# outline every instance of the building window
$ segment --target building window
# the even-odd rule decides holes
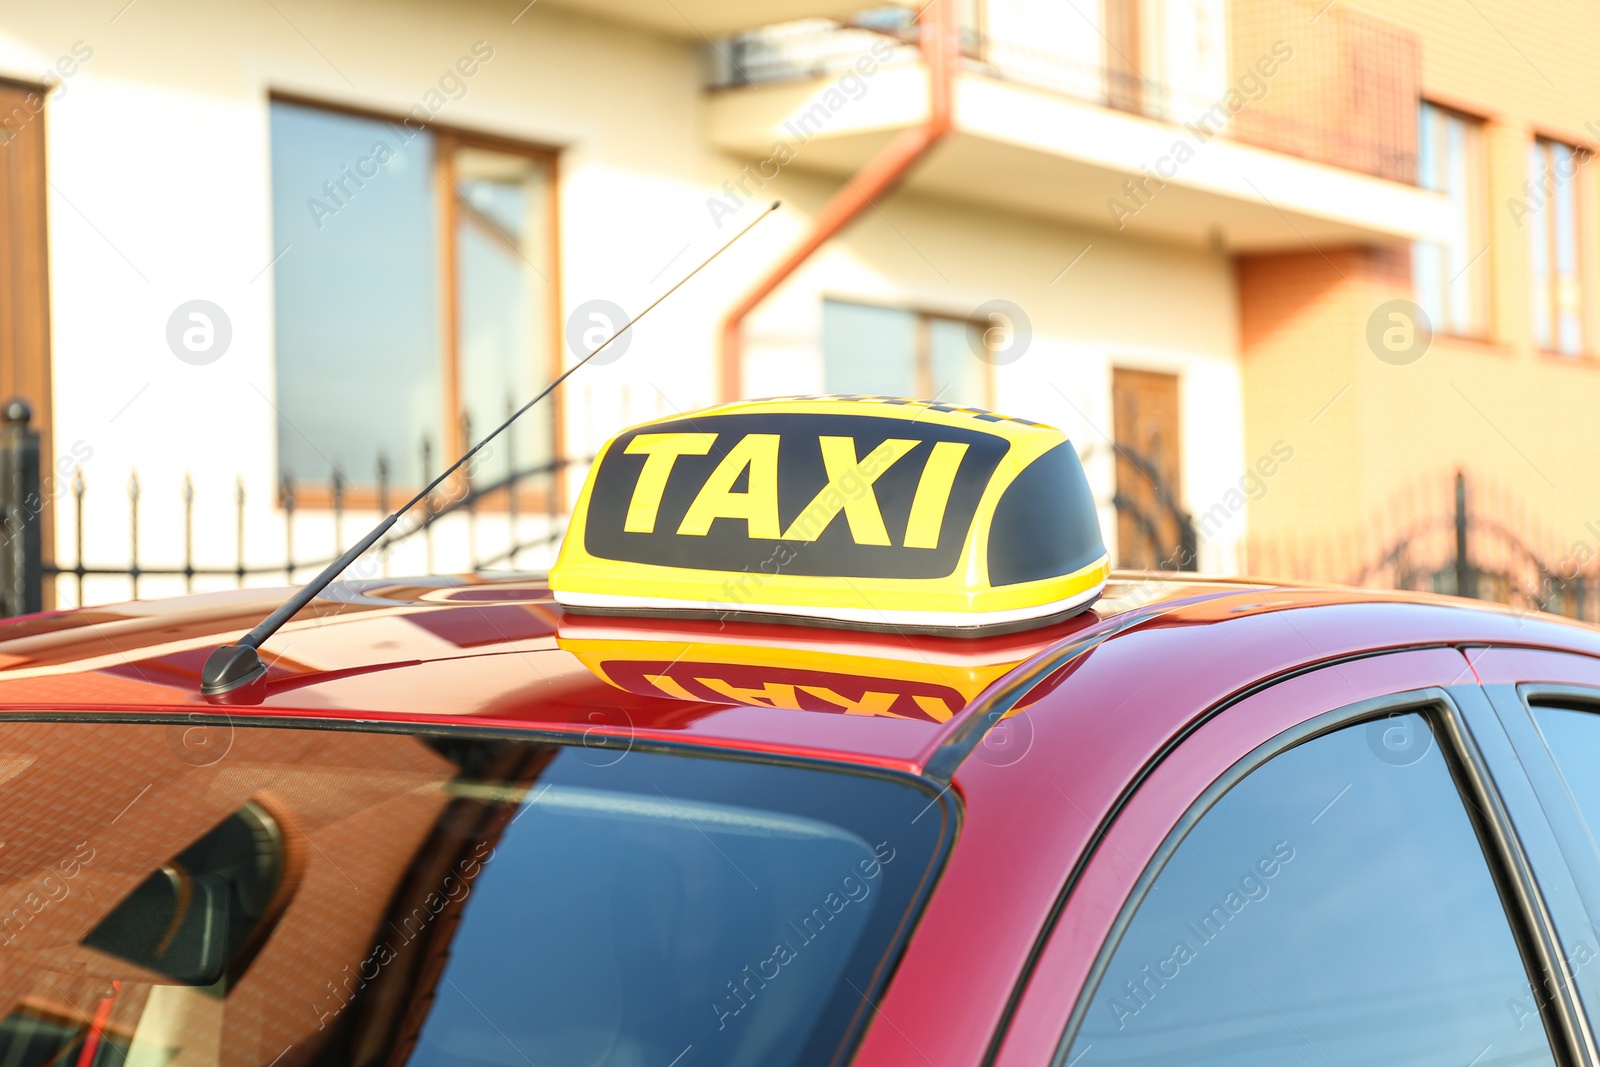
[[[1531,149],[1530,172],[1535,189],[1533,200],[1534,211],[1524,221],[1530,229],[1530,248],[1533,318],[1536,342],[1541,349],[1566,355],[1581,355],[1584,349],[1583,296],[1577,187],[1580,167],[1588,158],[1589,152],[1555,140],[1537,137]]]
[[[832,393],[901,396],[966,406],[989,407],[992,403],[989,364],[977,354],[985,350],[984,325],[960,318],[828,299],[824,304],[823,341],[825,391]]]
[[[270,104],[279,467],[283,477],[307,486],[327,485],[334,471],[355,487],[377,483],[380,458],[393,485],[416,487],[467,446],[468,434],[481,435],[536,392],[555,370],[554,157],[546,152],[432,127],[275,99]],[[481,482],[550,462],[556,453],[557,406],[546,403],[498,440],[480,472]]]
[[[1447,194],[1450,207],[1450,230],[1448,240],[1442,244],[1418,243],[1413,252],[1414,286],[1435,332],[1474,337],[1486,335],[1490,269],[1487,237],[1486,186],[1481,121],[1425,102],[1419,120],[1418,180],[1423,187]]]

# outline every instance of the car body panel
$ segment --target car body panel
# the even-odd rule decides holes
[[[252,626],[280,602],[284,591],[247,591],[33,616],[0,624],[0,714],[109,714],[141,717],[229,716],[237,721],[450,724],[523,731],[594,745],[667,744],[919,773],[1031,665],[1077,641],[1086,647],[1039,684],[1033,704],[992,728],[949,783],[964,802],[963,828],[853,1062],[862,1064],[979,1063],[1014,1006],[1016,1025],[1002,1047],[1004,1063],[1036,1062],[1053,1052],[1076,987],[1144,863],[1199,790],[1266,736],[1327,710],[1385,693],[1537,676],[1600,686],[1600,629],[1450,598],[1122,573],[1090,611],[1025,638],[876,637],[873,654],[987,685],[945,721],[652,695],[617,685],[561,640],[564,616],[540,578],[388,580],[337,585],[262,648],[270,669],[263,691],[246,703],[211,702],[198,695],[200,667],[210,650]],[[857,632],[768,624],[707,622],[694,640],[782,650],[790,667],[797,649],[855,657],[869,640]],[[1049,925],[1075,869],[1087,864],[1052,936]],[[1015,663],[996,677],[969,669],[974,661],[1002,665]],[[1116,849],[1094,847],[1108,825]],[[1235,705],[1202,726],[1214,708]]]
[[[952,1062],[977,1062],[1024,969],[1069,873],[1123,794],[1172,742],[1210,709],[1268,681],[1305,671],[1317,664],[1378,651],[1431,647],[1444,657],[1456,682],[1473,682],[1470,666],[1452,646],[1452,635],[1473,632],[1475,610],[1430,604],[1381,603],[1337,596],[1301,609],[1304,599],[1241,593],[1189,606],[1109,640],[1077,661],[1070,679],[1024,714],[1032,729],[1031,749],[1015,766],[986,761],[981,749],[955,777],[966,806],[966,821],[937,892],[880,1008],[899,1027],[875,1027],[868,1035],[861,1063],[917,1062],[912,1045],[950,1049]],[[1514,619],[1486,614],[1488,621],[1474,636],[1487,641],[1489,632],[1518,633]],[[994,908],[995,871],[1004,871],[1008,908]],[[1018,819],[1017,812],[1043,812],[1059,818]],[[1224,628],[1234,635],[1219,655],[1218,637]],[[945,979],[951,972],[967,977],[958,988]],[[904,1019],[912,1018],[930,1028],[918,1034]]]
[[[1469,649],[1467,655],[1479,680],[1484,686],[1541,683],[1600,687],[1600,660],[1562,650],[1498,646]]]
[[[1441,689],[1472,680],[1463,656],[1455,649],[1438,648],[1373,656],[1300,674],[1247,697],[1198,727],[1154,767],[1133,793],[1084,868],[1036,964],[997,1063],[1002,1065],[1047,1063],[1056,1052],[1067,1017],[1114,921],[1160,847],[1192,806],[1231,766],[1273,737],[1338,708],[1400,693]]]
[[[282,591],[224,593],[31,616],[0,625],[0,709],[314,717],[532,728],[613,743],[633,741],[687,742],[770,754],[842,759],[913,772],[943,734],[937,723],[632,694],[603,681],[557,642],[564,616],[541,579],[499,581],[368,582],[339,588],[281,631],[262,648],[269,667],[264,694],[246,703],[225,703],[200,697],[199,672],[209,651],[259,620],[282,599]],[[1124,608],[1109,598],[1090,612],[1032,633],[977,639],[889,635],[876,640],[897,647],[902,658],[952,670],[997,645],[1019,664],[1046,646],[1114,617]],[[733,636],[784,650],[805,642],[819,649],[851,649],[869,639],[857,632],[782,625],[697,623],[700,633]],[[1195,592],[1185,583],[1167,583],[1162,598]],[[1218,583],[1200,595],[1221,595],[1236,587]]]

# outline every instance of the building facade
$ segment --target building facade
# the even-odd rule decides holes
[[[28,398],[45,437],[45,506],[57,604],[140,596],[304,577],[480,433],[671,285],[778,197],[785,206],[570,382],[448,492],[472,505],[403,540],[361,573],[540,566],[592,451],[622,424],[733,398],[801,392],[909,393],[1061,424],[1083,452],[1118,561],[1232,572],[1252,565],[1247,530],[1269,542],[1301,520],[1353,519],[1416,473],[1455,462],[1449,436],[1476,457],[1490,432],[1446,411],[1435,375],[1458,358],[1490,375],[1460,384],[1476,402],[1528,413],[1491,375],[1583,376],[1582,359],[1441,337],[1414,366],[1376,359],[1364,337],[1371,308],[1411,292],[1414,246],[1436,249],[1430,279],[1455,270],[1464,228],[1447,155],[1470,103],[1473,61],[1428,83],[1434,23],[1292,0],[1105,0],[1095,5],[940,0],[935,12],[787,0],[728,5],[706,0],[267,4],[124,1],[7,6],[0,22],[0,221],[10,322],[0,341],[0,391]],[[1464,309],[1507,337],[1534,329],[1512,281],[1529,263],[1497,248],[1466,268],[1491,296]],[[1573,335],[1561,232],[1553,231],[1546,315],[1558,348]],[[1475,136],[1503,193],[1525,155],[1492,124]],[[1551,143],[1579,144],[1577,114],[1550,118]],[[1528,229],[1499,216],[1482,224],[1511,247]]]
[[[1593,107],[1595,73],[1583,58],[1600,37],[1600,24],[1586,8],[1485,3],[1466,11],[1430,0],[1342,5],[1385,19],[1420,44],[1418,182],[1449,197],[1449,221],[1444,239],[1395,252],[1307,247],[1238,264],[1248,451],[1285,436],[1304,441],[1296,465],[1251,513],[1256,563],[1309,577],[1424,583],[1441,558],[1454,556],[1451,473],[1461,471],[1471,532],[1482,557],[1482,596],[1528,601],[1595,618],[1594,561],[1600,549],[1600,487],[1581,437],[1587,409],[1600,399],[1597,377],[1596,189],[1588,167],[1600,129]],[[1434,587],[1455,592],[1456,580],[1447,568]]]

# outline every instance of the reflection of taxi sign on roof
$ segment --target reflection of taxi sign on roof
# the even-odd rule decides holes
[[[659,621],[567,617],[562,620],[556,642],[598,677],[618,689],[643,696],[826,713],[945,722],[999,678],[1055,642],[1080,631],[1088,621],[1074,620],[1020,633],[953,642],[948,638],[810,630],[780,639],[762,627],[720,626],[706,622],[687,622],[665,630]],[[1021,711],[1055,687],[1041,684],[1009,713]]]
[[[1030,626],[1080,610],[1100,595],[1109,571],[1094,504],[1076,453],[1060,430],[975,409],[877,397],[801,397],[732,404],[629,429],[607,443],[589,474],[550,581],[556,597],[567,610],[630,614],[750,615],[851,626],[974,632]]]

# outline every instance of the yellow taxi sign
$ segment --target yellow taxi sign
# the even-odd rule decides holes
[[[1083,610],[1103,589],[1109,570],[1095,507],[1076,454],[1060,430],[986,411],[894,398],[829,396],[740,402],[630,428],[608,442],[589,473],[549,582],[556,598],[567,610],[623,614],[751,616],[856,627],[977,633],[1031,626]]]

